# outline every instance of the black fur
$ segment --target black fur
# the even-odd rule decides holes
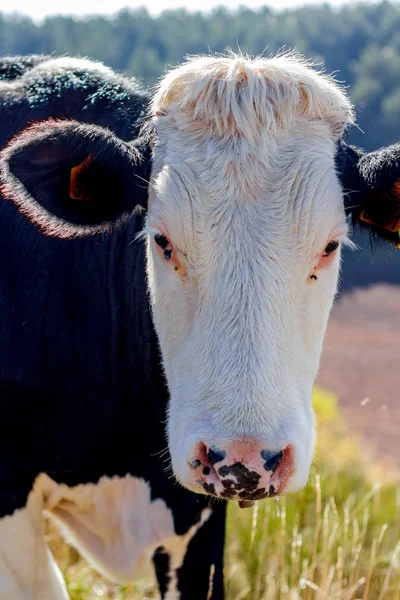
[[[29,55],[27,56],[16,56],[2,57],[0,61],[0,80],[6,80],[11,81],[20,78],[23,74],[44,61],[51,59],[51,56],[41,55]]]
[[[51,117],[67,119],[75,118],[84,123],[93,123],[110,129],[122,140],[129,141],[137,137],[138,127],[145,114],[148,96],[135,79],[129,79],[111,71],[104,72],[93,63],[93,69],[89,70],[83,65],[63,74],[51,71],[51,59],[56,57],[39,56],[17,57],[0,58],[0,77],[12,84],[6,92],[0,88],[0,146],[2,147],[8,139],[31,123]],[[43,68],[45,63],[50,64],[48,69]]]
[[[113,74],[105,76],[76,70],[57,78],[49,72],[35,79],[34,65],[47,61],[47,57],[0,60],[0,71],[16,83],[23,73],[27,81],[20,95],[4,95],[0,100],[1,145],[32,122],[40,124],[24,132],[22,138],[14,138],[3,157],[11,169],[4,182],[7,193],[13,193],[10,176],[24,183],[23,196],[29,203],[33,196],[62,219],[70,219],[78,227],[88,220],[98,232],[99,221],[125,215],[124,226],[114,227],[113,234],[98,234],[84,239],[56,239],[41,235],[35,226],[23,217],[12,203],[0,199],[0,252],[3,259],[0,274],[0,433],[0,518],[24,506],[35,477],[42,472],[68,485],[97,481],[103,475],[123,475],[130,473],[150,482],[152,498],[162,498],[173,512],[176,532],[181,535],[200,519],[201,511],[209,505],[209,499],[181,488],[165,471],[165,456],[159,456],[166,446],[165,424],[168,393],[150,313],[145,280],[144,242],[133,242],[143,225],[143,214],[132,209],[145,204],[146,184],[134,174],[146,175],[150,164],[145,148],[140,162],[135,136],[146,108],[147,98],[134,81]],[[183,600],[206,599],[199,591],[208,588],[211,563],[216,566],[213,600],[223,600],[222,576],[225,504],[212,505],[213,515],[194,537],[179,576]],[[85,185],[100,198],[100,215],[68,197],[68,172],[90,153],[100,171],[93,171]],[[112,192],[106,185],[110,175],[119,187],[119,205],[110,207],[107,202]],[[64,122],[71,117],[87,124]],[[63,199],[63,207],[56,206],[55,199]],[[62,196],[53,195],[61,185]]]
[[[368,153],[364,153],[361,149],[350,146],[341,141],[338,146],[336,158],[337,170],[345,192],[345,205],[347,212],[351,215],[353,226],[368,230],[376,238],[388,241],[397,245],[400,243],[398,232],[385,229],[390,223],[400,220],[400,187],[396,187],[400,179],[400,148],[399,144]],[[372,224],[361,219],[363,214]]]

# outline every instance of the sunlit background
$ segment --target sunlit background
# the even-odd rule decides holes
[[[251,9],[257,9],[265,5],[278,10],[300,7],[306,3],[301,0],[272,0],[265,2],[258,0],[250,0],[246,2],[238,0],[223,0],[219,2],[212,0],[193,0],[186,2],[179,0],[149,0],[145,2],[138,2],[119,0],[108,1],[104,0],[72,0],[55,6],[54,0],[38,0],[34,2],[30,0],[19,0],[13,4],[3,1],[4,5],[2,9],[4,13],[13,13],[17,12],[31,16],[34,20],[41,20],[47,16],[57,14],[83,16],[96,14],[111,15],[125,8],[134,10],[144,5],[151,15],[157,15],[166,10],[173,10],[181,8],[191,11],[211,11],[217,6],[224,6],[232,10],[244,6]],[[345,4],[346,0],[331,0],[330,5],[338,7]],[[306,4],[311,5],[321,4],[320,0],[309,0]]]
[[[282,503],[279,517],[272,502],[262,504],[258,513],[231,513],[227,546],[227,600],[400,600],[400,490],[397,476],[400,458],[400,405],[399,401],[400,327],[400,250],[371,249],[369,240],[356,236],[356,241],[365,251],[346,251],[338,301],[334,307],[326,339],[315,402],[319,418],[319,449],[308,489]],[[185,5],[181,0],[150,0],[144,3],[121,0],[71,0],[57,3],[47,0],[19,0],[13,3],[0,0],[0,50],[2,54],[72,54],[95,58],[151,87],[169,66],[177,64],[186,53],[222,51],[228,47],[251,53],[272,53],[282,48],[296,48],[345,83],[356,106],[358,127],[350,133],[349,140],[369,150],[400,140],[400,4],[385,1],[356,3],[337,0],[325,5],[313,0],[304,5],[300,0],[236,1],[193,0]],[[85,600],[97,598],[142,600],[158,597],[150,579],[122,589],[103,580],[68,548],[51,528],[49,539],[65,574],[73,600]]]

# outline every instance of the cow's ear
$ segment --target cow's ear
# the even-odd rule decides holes
[[[377,237],[384,239],[395,244],[400,248],[400,145],[394,145],[369,153],[365,153],[358,149],[341,143],[338,150],[337,161],[339,174],[345,193],[345,206],[347,211],[352,217],[353,224],[370,231]]]
[[[12,139],[0,155],[1,192],[4,198],[15,203],[19,210],[46,235],[62,238],[81,237],[111,230],[128,219],[137,207],[145,207],[147,199],[148,160],[143,159],[137,148],[122,141],[106,128],[69,121],[56,121],[52,119],[41,122],[29,127]]]

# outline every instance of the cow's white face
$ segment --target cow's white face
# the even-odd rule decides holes
[[[322,342],[338,279],[340,242],[347,235],[342,193],[334,168],[335,141],[352,115],[349,104],[341,90],[293,58],[251,61],[234,57],[227,59],[196,59],[167,76],[153,103],[156,139],[149,203],[148,228],[148,273],[153,312],[171,396],[168,419],[169,444],[174,472],[179,481],[191,490],[247,500],[298,489],[307,481],[313,451],[314,423],[311,394],[321,351]]]

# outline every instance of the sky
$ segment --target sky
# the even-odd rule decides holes
[[[307,4],[320,4],[321,0],[277,0],[67,0],[56,3],[52,0],[0,0],[0,12],[7,13],[17,12],[28,15],[36,20],[40,20],[51,14],[70,14],[78,16],[84,16],[90,14],[112,14],[125,7],[134,8],[145,5],[151,14],[159,14],[162,10],[183,7],[190,10],[199,10],[208,11],[219,5],[223,5],[233,9],[243,5],[253,9],[267,4],[276,9],[297,7]],[[329,0],[332,5],[339,6],[350,0]]]

